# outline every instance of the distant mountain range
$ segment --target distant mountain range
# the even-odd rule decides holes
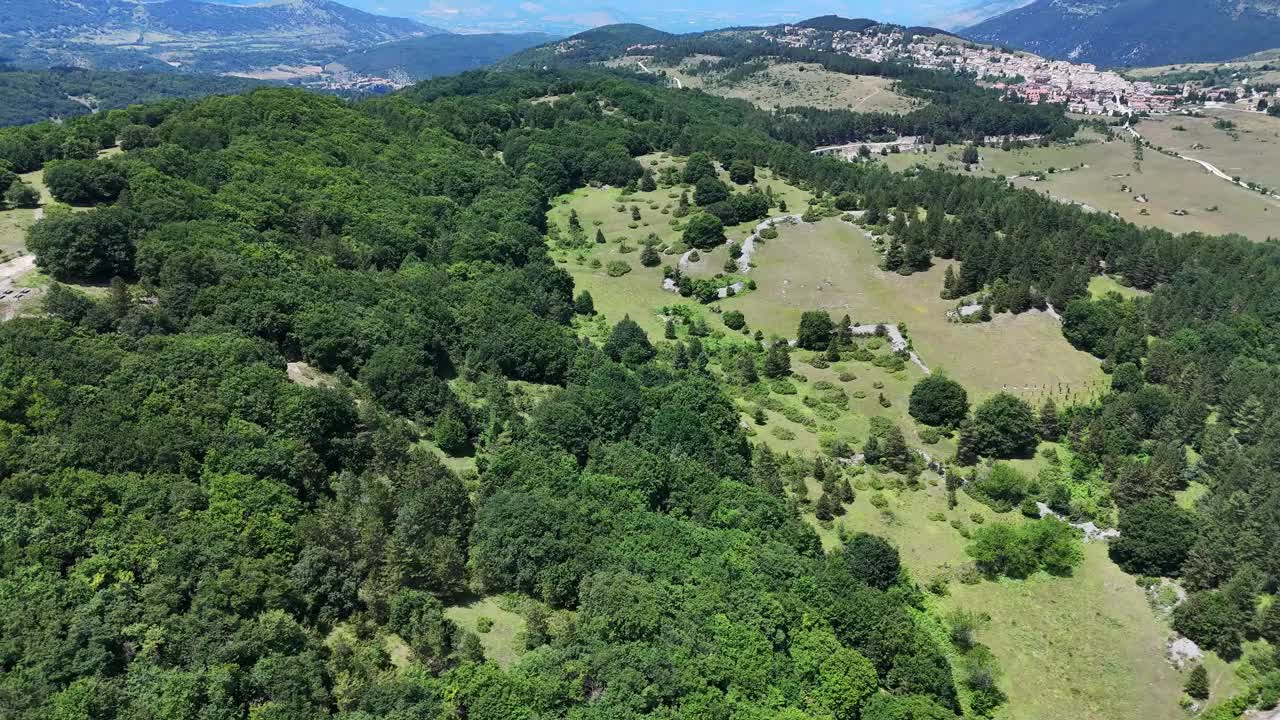
[[[553,40],[555,36],[544,33],[512,33],[508,34],[431,35],[394,41],[352,51],[336,59],[325,68],[329,71],[347,71],[359,74],[403,77],[415,81],[443,75],[449,75],[493,64],[515,53]]]
[[[131,69],[164,66],[212,72],[278,63],[316,63],[357,48],[414,37],[446,33],[441,29],[406,19],[374,15],[328,0],[284,0],[253,5],[232,5],[192,0],[0,0],[0,55],[28,66],[68,65],[116,69]]]
[[[1108,67],[1161,65],[1188,62],[1206,62],[1226,60],[1280,45],[1280,0],[1038,0],[960,31],[961,36],[977,41],[1021,49],[1048,57],[1090,63]]]

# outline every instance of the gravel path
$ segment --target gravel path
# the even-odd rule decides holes
[[[852,334],[860,336],[877,335],[877,328],[884,327],[892,349],[895,352],[906,351],[911,361],[915,364],[926,374],[930,374],[931,370],[926,366],[915,352],[909,349],[907,341],[895,324],[880,323],[850,326],[850,330]]]
[[[751,271],[750,260],[756,249],[756,243],[761,232],[778,224],[793,224],[801,221],[801,216],[797,214],[776,217],[763,221],[756,226],[751,234],[741,242],[742,255],[737,259],[738,272],[745,275]],[[690,258],[696,249],[685,252],[677,259],[677,269],[682,273],[686,272],[691,263]],[[745,287],[745,283],[739,281],[718,290],[718,296],[722,299],[728,297],[730,287],[736,293],[741,292]],[[670,292],[678,292],[678,287],[675,282],[668,278],[664,278],[662,285],[663,289]],[[727,240],[726,245],[734,243]]]

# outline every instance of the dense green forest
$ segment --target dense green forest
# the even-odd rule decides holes
[[[943,718],[996,705],[973,673],[953,674],[946,637],[887,543],[861,535],[826,555],[783,486],[779,460],[751,446],[701,347],[651,341],[627,319],[600,346],[573,336],[574,284],[545,254],[546,211],[551,197],[591,182],[622,185],[643,177],[635,157],[655,150],[764,167],[841,205],[887,218],[911,263],[957,257],[963,266],[948,293],[992,292],[1001,308],[1060,307],[1068,340],[1106,360],[1113,391],[1096,405],[1070,408],[1052,425],[1003,395],[969,413],[965,397],[946,387],[919,412],[960,429],[960,468],[985,457],[1025,454],[1038,437],[1066,440],[1077,459],[1067,472],[1106,479],[1110,497],[1087,504],[1056,498],[1064,514],[1101,517],[1117,505],[1124,539],[1111,552],[1130,573],[1180,575],[1195,592],[1174,616],[1175,628],[1230,658],[1244,638],[1280,632],[1276,602],[1259,614],[1259,597],[1280,584],[1280,336],[1280,245],[1147,230],[992,180],[918,168],[906,174],[815,156],[773,116],[744,104],[596,71],[468,73],[360,104],[284,90],[154,105],[0,133],[0,157],[17,170],[45,165],[56,196],[98,206],[85,212],[51,212],[29,238],[40,265],[59,279],[113,282],[109,296],[95,300],[58,285],[49,294],[50,319],[19,319],[0,326],[0,527],[0,702],[14,718],[238,717],[697,718]],[[512,592],[537,600],[523,659],[510,671],[482,661],[477,639],[443,617],[443,604],[469,594]],[[1057,544],[1059,527],[1049,522],[1012,539],[986,533],[978,550],[991,575],[1069,568],[1071,557],[1039,558],[1012,570],[998,559],[1002,543]],[[1088,299],[1087,280],[1104,268],[1153,293],[1141,300]],[[303,360],[337,378],[335,387],[307,388],[285,381],[288,360]],[[420,437],[477,460],[477,476],[460,478],[421,446]],[[390,630],[410,646],[412,671],[397,672],[378,635]],[[785,374],[784,345],[758,345],[749,362]],[[1172,504],[1171,495],[1194,479],[1209,490],[1192,512]],[[870,447],[888,463],[908,462],[905,447],[886,453],[879,438]],[[831,321],[805,327],[806,343],[819,348]],[[87,159],[119,139],[128,151],[112,160]]]
[[[263,84],[259,82],[240,78],[157,72],[113,72],[66,68],[56,68],[48,70],[20,70],[0,63],[0,126],[23,125],[56,118],[61,119],[87,114],[95,110],[119,109],[135,104],[170,98],[184,98],[244,92]]]

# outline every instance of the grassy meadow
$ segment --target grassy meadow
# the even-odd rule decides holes
[[[1146,148],[1140,161],[1136,158],[1132,142],[1121,139],[1108,140],[1090,130],[1082,131],[1074,144],[1007,150],[986,147],[980,151],[980,164],[970,172],[1015,178],[1014,184],[1040,192],[1060,201],[1076,203],[1099,211],[1112,212],[1140,226],[1155,227],[1175,233],[1240,234],[1259,242],[1277,234],[1280,223],[1280,202],[1228,183],[1195,164]],[[894,170],[904,170],[917,164],[963,171],[960,145],[943,145],[935,152],[922,154],[908,153],[874,158]],[[1266,147],[1249,141],[1245,146]]]
[[[766,68],[740,79],[726,77],[724,73],[695,73],[690,71],[705,62],[716,62],[722,58],[706,55],[698,55],[686,59],[677,66],[660,65],[647,57],[628,57],[608,63],[615,66],[636,67],[636,61],[643,62],[649,70],[665,72],[668,76],[679,80],[682,87],[701,90],[719,96],[745,100],[763,109],[805,106],[828,110],[849,110],[860,112],[906,113],[923,106],[924,102],[893,92],[893,80],[881,77],[843,74],[827,70],[818,64],[774,60],[767,63]]]

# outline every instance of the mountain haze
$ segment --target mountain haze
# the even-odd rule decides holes
[[[1225,60],[1276,46],[1280,37],[1280,3],[1275,0],[1039,0],[960,31],[963,36],[979,42],[1006,45],[1050,57],[1107,66],[1136,66]]]
[[[130,69],[162,63],[171,67],[195,66],[197,70],[223,71],[250,61],[314,62],[317,49],[345,50],[412,37],[446,32],[408,19],[379,16],[327,0],[291,0],[253,5],[232,5],[192,0],[161,0],[155,3],[132,0],[0,0],[0,52],[25,65],[68,65]]]

